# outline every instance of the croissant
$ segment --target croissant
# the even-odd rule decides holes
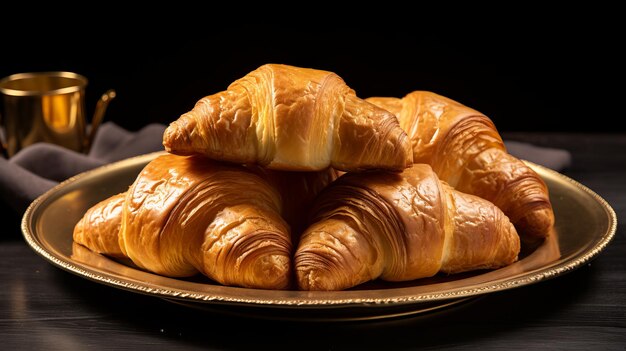
[[[402,128],[406,131],[412,142],[414,163],[429,163],[441,179],[460,191],[480,196],[496,204],[512,221],[525,241],[531,242],[546,238],[554,224],[554,215],[549,197],[548,189],[542,178],[522,161],[507,153],[505,146],[493,122],[486,116],[451,99],[426,91],[415,91],[401,99],[375,97],[367,100],[388,110],[396,115]]]
[[[376,168],[400,171],[412,164],[411,144],[406,134],[399,126],[396,117],[387,111],[358,98],[339,76],[330,72],[276,64],[266,64],[232,83],[227,90],[200,99],[192,109],[170,124],[163,135],[163,145],[168,152],[180,155],[201,154],[213,159],[244,164],[257,164],[270,169],[285,170],[321,170],[331,166],[342,171],[353,171]]]
[[[114,257],[126,257],[119,243],[119,233],[121,225],[123,207],[125,202],[126,193],[120,193],[98,203],[87,210],[87,211],[74,227],[73,238],[74,242],[77,242],[97,253],[104,254]]]
[[[221,284],[270,289],[283,289],[290,285],[292,270],[292,244],[289,227],[280,214],[282,202],[279,192],[257,173],[243,167],[220,164],[197,156],[185,157],[166,154],[156,158],[145,167],[126,193],[116,195],[97,204],[88,210],[74,228],[73,240],[99,253],[130,258],[133,263],[146,270],[170,277],[186,277],[200,272]]]
[[[388,281],[406,281],[435,275],[439,272],[454,273],[478,269],[489,269],[504,266],[516,261],[520,248],[520,239],[514,227],[501,210],[487,200],[457,191],[439,179],[430,166],[423,164],[416,164],[401,173],[382,172],[360,173],[347,173],[331,184],[320,194],[313,208],[311,225],[304,231],[296,251],[294,260],[297,284],[301,290],[339,290],[349,288],[377,278]]]
[[[300,234],[305,228],[308,223],[306,216],[317,195],[329,184],[339,176],[339,172],[330,167],[324,170],[312,172],[281,171],[269,170],[265,168],[256,166],[250,166],[247,168],[253,171],[264,179],[279,192],[283,204],[281,214],[283,218],[290,225],[292,236],[292,242],[297,242]]]

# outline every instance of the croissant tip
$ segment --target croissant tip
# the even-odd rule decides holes
[[[177,123],[173,122],[168,125],[163,134],[163,138],[164,142],[168,141],[168,142],[175,138],[178,133],[179,135],[179,127]]]
[[[289,287],[291,283],[290,279],[291,273],[291,260],[289,255],[281,254],[274,254],[260,257],[255,261],[253,271],[256,271],[255,276],[266,277],[258,283],[258,288],[275,289],[285,289]]]
[[[325,279],[321,279],[314,268],[307,269],[302,269],[298,270],[297,275],[297,284],[299,290],[308,291],[325,291],[334,290],[331,288],[326,286],[326,284],[323,284],[324,280]]]
[[[408,168],[409,168],[414,164],[414,160],[413,157],[412,152],[409,152],[405,158],[405,169]]]
[[[508,245],[509,250],[506,251],[510,253],[509,259],[505,264],[510,264],[518,260],[519,255],[521,247],[521,241],[517,231],[514,225],[509,221],[507,221],[507,226],[506,230],[507,232],[506,237],[508,237],[509,247]]]
[[[75,226],[73,232],[73,242],[77,242],[82,244],[83,236],[84,231],[85,217],[84,217],[79,220],[79,221]]]
[[[172,122],[166,129],[163,134],[162,144],[165,150],[169,153],[184,156],[186,156],[194,154],[194,150],[190,147],[191,143],[189,139],[189,135],[184,131],[186,130],[184,125],[181,126],[180,123]]]
[[[174,133],[171,123],[165,130],[162,137],[162,144],[168,152],[171,147],[171,143],[173,138],[173,131]]]
[[[533,242],[542,240],[548,237],[554,225],[554,216],[553,211],[549,208],[541,208],[530,212],[518,220],[515,225],[525,242]]]

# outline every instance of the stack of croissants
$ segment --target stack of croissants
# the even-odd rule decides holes
[[[337,75],[328,71],[267,63],[229,85],[227,90],[200,99],[195,106],[168,126],[163,135],[164,152],[146,165],[126,192],[111,197],[89,208],[74,228],[73,241],[99,254],[128,259],[146,271],[170,277],[189,277],[200,273],[219,284],[250,288],[300,290],[344,290],[375,280],[399,282],[445,274],[507,266],[518,260],[521,244],[541,241],[550,234],[555,221],[546,183],[529,165],[508,154],[496,127],[487,116],[452,100],[428,91],[413,91],[402,98],[386,97],[361,98]]]

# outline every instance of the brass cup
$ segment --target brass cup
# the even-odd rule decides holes
[[[0,115],[2,124],[5,130],[5,139],[4,146],[6,155],[10,157],[25,147],[38,142],[52,143],[79,152],[87,152],[97,129],[102,119],[109,101],[116,96],[112,89],[103,94],[98,104],[88,133],[85,112],[85,90],[88,81],[84,76],[70,72],[36,72],[14,74],[0,80],[0,92],[2,99],[2,111]]]

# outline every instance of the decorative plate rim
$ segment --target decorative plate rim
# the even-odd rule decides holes
[[[566,182],[592,198],[607,213],[608,229],[591,248],[563,262],[516,277],[500,279],[491,284],[483,284],[473,287],[461,287],[430,293],[411,294],[412,287],[402,287],[372,290],[353,290],[326,292],[310,292],[290,290],[279,290],[275,291],[211,285],[208,293],[186,289],[159,286],[146,282],[137,282],[127,277],[105,272],[77,261],[60,256],[45,246],[31,230],[31,225],[35,219],[34,215],[47,202],[72,184],[85,178],[146,162],[165,152],[161,151],[133,157],[109,164],[81,173],[62,182],[40,196],[31,203],[22,217],[21,228],[25,240],[34,251],[55,266],[88,279],[111,286],[131,291],[159,297],[197,303],[211,303],[257,307],[303,308],[384,307],[391,305],[404,305],[466,298],[509,289],[536,283],[559,276],[580,267],[598,255],[614,238],[617,228],[617,215],[608,202],[595,192],[582,184],[558,172],[528,161],[524,161],[541,175],[545,174]],[[373,291],[385,291],[389,297],[363,296],[358,295],[371,295]],[[252,289],[258,297],[248,297],[240,292],[250,292]],[[231,292],[225,294],[218,291]]]

